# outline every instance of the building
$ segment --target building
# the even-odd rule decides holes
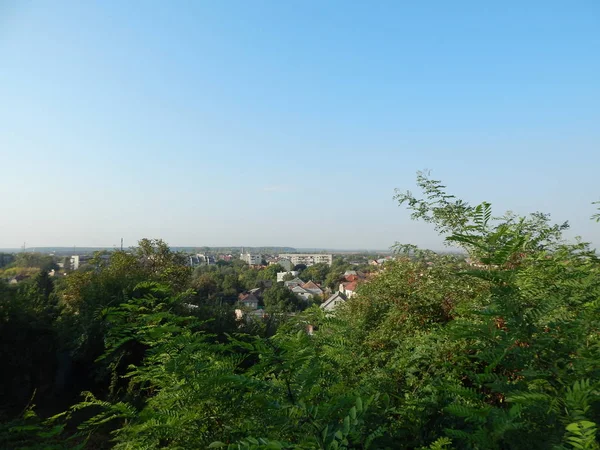
[[[234,312],[237,320],[239,321],[245,318],[246,324],[254,320],[260,320],[264,319],[268,316],[264,309],[257,309],[249,311],[244,311],[241,309],[236,309]]]
[[[362,272],[353,270],[348,270],[344,273],[344,277],[346,281],[353,281],[362,280],[366,279],[366,275]]]
[[[244,293],[240,294],[238,298],[241,304],[246,307],[254,310],[258,308],[259,302],[258,298],[254,295],[255,294],[250,292],[248,293]]]
[[[192,268],[200,266],[207,265],[215,264],[215,260],[214,257],[208,255],[197,253],[199,254],[191,255],[189,257],[189,264]]]
[[[245,262],[249,265],[253,266],[254,265],[261,265],[262,260],[262,256],[259,254],[242,253],[240,256],[240,259]]]
[[[311,280],[301,285],[301,287],[309,292],[314,295],[323,295],[323,290],[315,283]]]
[[[277,264],[281,265],[285,271],[292,271],[294,267],[294,264],[288,259],[284,258],[280,258],[279,260],[278,258]]]
[[[283,282],[286,275],[292,275],[292,277],[298,277],[296,276],[300,273],[297,271],[289,271],[285,272],[278,272],[277,275],[277,282]]]
[[[350,298],[354,296],[356,292],[357,285],[357,281],[352,281],[350,282],[344,282],[339,285],[339,291],[343,294],[348,298]]]
[[[289,259],[293,265],[303,264],[309,266],[320,263],[325,263],[331,265],[333,261],[333,254],[280,254],[279,257],[285,259]]]
[[[332,295],[320,305],[320,308],[324,310],[329,312],[334,310],[340,303],[344,303],[348,298],[341,292],[337,292]]]
[[[285,281],[284,284],[288,289],[291,289],[296,286],[300,286],[305,283],[304,282],[304,281],[297,277],[292,280]]]
[[[305,282],[297,278],[294,280],[286,281],[285,286],[289,289],[295,294],[299,297],[308,302],[312,297],[317,296],[323,295],[323,290],[317,284],[312,281]]]
[[[92,260],[92,256],[88,255],[72,255],[70,258],[70,269],[72,270],[76,270],[88,263]],[[109,255],[102,255],[101,258],[102,259],[106,261],[109,259]]]
[[[308,290],[304,289],[302,286],[298,285],[294,287],[291,290],[293,293],[307,302],[313,297],[313,293]]]
[[[369,263],[370,265],[375,266],[382,266],[384,263],[393,259],[391,256],[388,256],[384,258],[380,258],[375,260],[371,260]]]

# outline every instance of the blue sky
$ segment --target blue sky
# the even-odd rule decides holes
[[[549,212],[558,223],[568,219],[575,234],[600,245],[600,225],[590,222],[591,202],[600,198],[600,3],[596,1],[419,2],[265,1],[86,2],[0,1],[0,247],[58,245],[111,246],[124,237],[127,246],[144,237],[161,237],[174,245],[287,245],[299,247],[387,248],[397,240],[440,249],[442,240],[428,226],[410,221],[409,214],[393,202],[393,188],[414,189],[415,171],[428,168],[457,195],[473,203],[490,200],[497,211]]]

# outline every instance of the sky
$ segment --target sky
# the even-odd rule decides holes
[[[556,222],[571,221],[570,238],[578,235],[600,247],[600,225],[589,220],[600,195],[600,4],[597,0],[484,2],[478,1],[219,1],[0,1],[0,247],[93,246],[133,245],[143,237],[162,238],[173,246],[275,246],[386,249],[396,241],[436,249],[443,248],[443,239],[428,225],[411,221],[409,212],[393,200],[394,188],[416,192],[415,173],[426,168],[455,195],[473,204],[489,200],[497,213],[547,211]]]

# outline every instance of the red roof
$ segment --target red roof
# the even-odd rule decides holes
[[[355,281],[348,283],[344,283],[344,289],[347,291],[355,291],[357,286],[357,282]]]

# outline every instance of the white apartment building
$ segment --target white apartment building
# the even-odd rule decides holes
[[[280,254],[279,257],[289,259],[294,265],[303,264],[309,266],[319,263],[325,263],[331,266],[333,259],[333,254]]]
[[[284,272],[278,272],[277,275],[277,282],[283,282],[286,275],[291,275],[296,278],[299,273],[298,271],[286,271]]]
[[[259,254],[242,253],[240,256],[240,259],[250,265],[260,265],[262,261],[262,256]]]

